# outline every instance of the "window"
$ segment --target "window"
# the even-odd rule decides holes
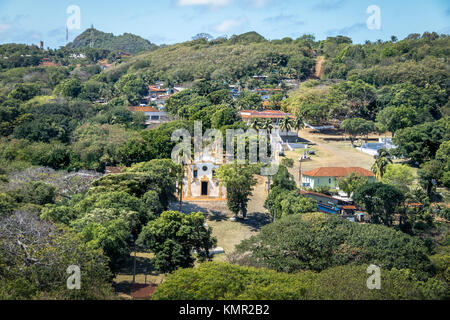
[[[203,166],[202,170],[203,168],[203,172],[204,170],[205,172],[209,169],[208,168],[207,166]]]
[[[193,177],[196,178],[198,177],[198,171],[196,168],[193,173]]]
[[[332,182],[332,180],[333,179],[329,178],[329,184],[333,183]]]
[[[161,118],[158,116],[151,116],[151,120],[158,120]]]

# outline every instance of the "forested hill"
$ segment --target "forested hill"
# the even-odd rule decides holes
[[[105,33],[95,29],[91,28],[81,34],[71,43],[67,45],[69,49],[89,48],[92,40],[94,49],[103,49],[113,51],[122,51],[134,54],[143,51],[151,50],[157,48],[157,46],[149,41],[133,34],[125,33],[123,35],[115,36],[111,33]]]
[[[162,47],[150,52],[145,52],[132,58],[127,62],[110,71],[108,77],[116,78],[128,73],[135,73],[145,76],[148,81],[165,80],[172,82],[179,83],[202,79],[222,80],[228,82],[243,81],[255,75],[273,76],[277,78],[295,78],[304,80],[310,76],[314,68],[315,60],[313,53],[313,46],[314,42],[305,37],[295,40],[288,38],[278,40],[268,41],[254,31],[245,34],[234,36],[228,39],[220,38],[213,40],[199,39],[170,46]]]

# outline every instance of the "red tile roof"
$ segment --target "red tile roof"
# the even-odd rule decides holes
[[[246,118],[270,118],[274,119],[275,118],[282,119],[286,117],[287,116],[291,118],[295,118],[291,114],[285,113],[281,111],[273,110],[258,111],[252,110],[244,110],[240,112],[241,117],[245,119]]]
[[[153,92],[167,92],[167,90],[166,89],[162,89],[155,86],[150,86],[152,85],[148,86],[149,90]]]
[[[421,207],[424,205],[421,203],[404,203],[405,206],[410,207]]]
[[[59,66],[59,65],[55,63],[50,61],[51,62],[47,61],[42,61],[44,62],[41,62],[40,66],[43,67],[55,67]]]
[[[308,171],[303,173],[304,176],[315,177],[344,177],[349,175],[352,173],[356,173],[362,176],[369,177],[374,177],[374,174],[370,171],[362,168],[356,167],[351,167],[347,168],[343,167],[323,167]]]
[[[265,88],[267,89],[261,88],[263,89],[254,89],[255,92],[281,92],[282,90],[283,89],[277,88]]]
[[[153,107],[138,107],[131,106],[127,107],[128,110],[134,112],[161,112],[161,111]]]

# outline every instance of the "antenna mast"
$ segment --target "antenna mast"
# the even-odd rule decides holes
[[[93,38],[94,36],[93,34],[94,30],[94,26],[92,23],[91,28],[91,35],[90,44],[90,48],[93,48],[94,46],[94,42]]]

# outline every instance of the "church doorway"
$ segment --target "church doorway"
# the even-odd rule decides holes
[[[201,195],[204,196],[208,196],[208,182],[202,182],[201,187]]]

